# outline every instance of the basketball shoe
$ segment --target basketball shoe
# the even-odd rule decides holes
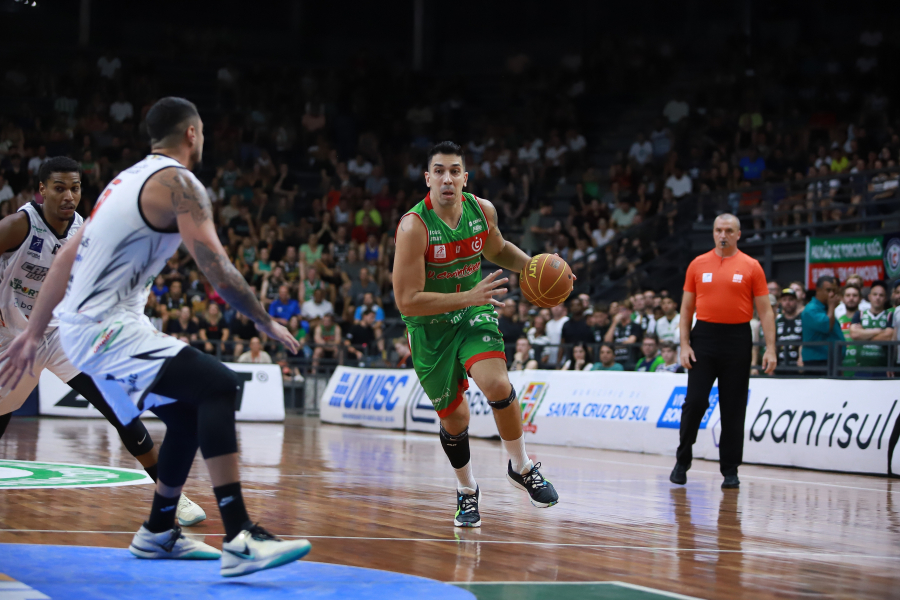
[[[511,461],[508,462],[508,479],[514,487],[524,490],[529,494],[531,502],[534,506],[544,508],[552,506],[558,503],[558,495],[553,485],[540,474],[539,469],[541,463],[533,464],[532,468],[524,475],[515,472],[512,468]]]
[[[224,542],[222,546],[222,559],[220,572],[223,577],[230,577],[246,575],[258,571],[277,567],[303,558],[311,549],[311,545],[307,540],[285,541],[271,534],[256,523],[248,529],[244,530],[229,542]]]
[[[213,560],[221,557],[221,552],[213,547],[199,541],[193,540],[184,536],[180,527],[176,526],[172,529],[159,533],[151,533],[143,524],[134,537],[128,550],[138,558],[153,559],[198,560]]]
[[[480,490],[477,486],[474,494],[466,494],[457,490],[457,502],[458,508],[455,515],[454,524],[457,527],[481,527],[481,522],[479,509],[480,495]]]
[[[178,523],[181,527],[189,527],[197,524],[205,520],[207,516],[204,510],[198,505],[189,499],[183,494],[181,494],[176,511],[176,516]]]

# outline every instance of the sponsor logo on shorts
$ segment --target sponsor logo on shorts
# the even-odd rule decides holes
[[[682,412],[682,408],[686,398],[687,386],[677,386],[673,390],[661,414],[657,423],[657,428],[672,428],[676,429],[680,428],[680,424]],[[717,406],[719,398],[719,392],[717,387],[713,387],[710,393],[709,400],[709,407],[701,421],[700,429],[705,429],[716,406]]]
[[[10,287],[18,294],[25,296],[32,299],[36,298],[39,290],[25,286],[23,281],[17,278],[13,278],[10,283]]]
[[[46,267],[25,262],[21,267],[27,272],[26,279],[30,279],[38,281],[43,281],[49,269],[50,268]]]
[[[38,253],[42,252],[44,240],[40,237],[36,235],[33,235],[30,243],[29,250]]]
[[[102,330],[94,339],[91,345],[91,349],[94,354],[105,352],[110,348],[112,343],[122,330],[122,326],[113,325]]]
[[[110,374],[107,374],[105,378],[108,381],[115,381],[123,385],[128,394],[132,394],[138,391],[136,383],[137,383],[139,376],[138,374],[130,374],[121,378],[117,378]]]
[[[469,321],[469,325],[473,326],[478,323],[489,323],[499,324],[499,320],[498,317],[492,316],[486,313],[480,313],[475,315]]]
[[[548,384],[544,382],[529,382],[519,394],[519,399],[521,407],[523,430],[532,433],[536,433],[538,427],[533,422],[540,406],[549,388]]]

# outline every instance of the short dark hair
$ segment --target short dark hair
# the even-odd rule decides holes
[[[361,317],[365,317],[371,314],[374,315],[375,313],[376,312],[371,309],[366,309],[361,313]]]
[[[51,158],[43,163],[40,167],[38,173],[39,181],[43,183],[47,183],[53,173],[69,173],[74,172],[80,175],[81,171],[79,163],[71,158],[64,156],[59,156]]]
[[[816,289],[820,288],[824,283],[829,283],[836,284],[836,281],[834,277],[829,275],[821,275],[816,281]]]
[[[673,342],[666,340],[668,341],[663,341],[659,344],[660,348],[660,350],[665,349],[669,349],[674,351],[676,348],[675,344]]]
[[[887,295],[890,289],[886,281],[882,280],[877,280],[873,281],[869,287],[869,291],[876,287],[882,287]]]
[[[179,133],[179,128],[189,119],[199,117],[198,110],[193,103],[185,99],[177,97],[165,97],[156,102],[149,110],[146,116],[146,122],[148,133],[151,139],[151,144],[155,145],[174,133]]]
[[[426,165],[429,170],[430,170],[431,161],[434,156],[440,154],[460,156],[463,167],[465,167],[463,150],[459,145],[451,141],[443,141],[432,147],[427,156]]]

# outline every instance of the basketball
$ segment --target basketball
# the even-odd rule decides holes
[[[565,260],[556,255],[546,254],[540,254],[529,260],[520,276],[520,286],[526,300],[541,308],[548,308],[559,305],[566,300],[572,291],[574,280],[571,269]]]

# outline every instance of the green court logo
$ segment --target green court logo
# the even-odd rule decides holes
[[[13,489],[120,486],[153,483],[145,472],[132,469],[24,461],[8,460],[0,460],[0,490]]]

